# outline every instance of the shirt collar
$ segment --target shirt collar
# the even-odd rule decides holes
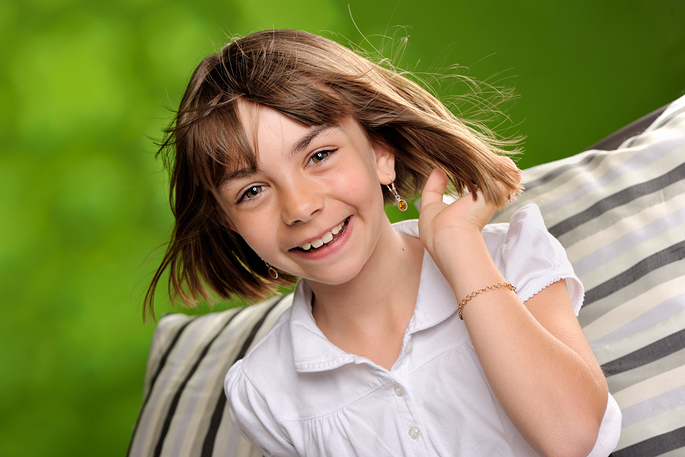
[[[348,363],[367,363],[366,359],[346,352],[331,343],[317,326],[313,317],[311,304],[312,292],[305,281],[300,281],[295,290],[290,321],[291,339],[293,350],[295,369],[299,372],[314,372],[331,370]],[[406,331],[407,335],[431,328],[447,319],[457,311],[456,299],[451,288],[428,253],[424,250],[417,300],[412,318]],[[418,220],[407,220],[392,225],[398,233],[418,237]]]

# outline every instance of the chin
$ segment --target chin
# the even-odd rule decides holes
[[[345,270],[334,266],[330,274],[320,274],[324,272],[319,272],[315,275],[302,275],[301,277],[311,283],[313,283],[330,286],[337,286],[346,284],[355,279],[359,274],[361,269],[356,269],[353,271],[343,271]]]

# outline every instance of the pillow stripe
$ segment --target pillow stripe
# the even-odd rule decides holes
[[[185,322],[179,327],[160,360],[158,367],[154,374],[150,383],[150,390],[148,393],[147,398],[149,398],[150,391],[154,388],[156,381],[158,377],[162,371],[170,354],[176,346],[182,334],[187,327],[193,322],[194,318],[192,318]]]
[[[625,428],[675,409],[685,406],[685,385],[681,387],[656,395],[648,400],[622,409],[622,426]]]
[[[685,427],[683,427],[664,434],[653,437],[641,442],[612,453],[611,456],[616,457],[655,457],[663,454],[663,453],[682,448],[685,453]]]
[[[679,429],[685,427],[685,407],[680,407],[655,416],[630,426],[622,428],[622,433],[615,451],[618,451],[627,448],[650,439]],[[661,453],[661,448],[657,450]]]
[[[661,216],[670,218],[678,216],[669,214],[680,207],[685,206],[682,201],[685,197],[685,179],[656,192],[642,196],[625,205],[611,209],[599,217],[591,220],[566,233],[558,238],[567,249],[569,259],[573,262],[577,261],[583,255],[587,255],[594,250],[603,249],[609,244],[621,236],[635,230],[644,229],[650,216],[654,219],[654,213],[661,212]],[[651,238],[623,247],[629,249],[639,246],[650,253],[660,248],[653,248]],[[674,236],[680,240],[685,239],[681,233],[680,237]],[[685,227],[685,218],[680,223]],[[652,237],[658,236],[652,233],[647,233]],[[649,227],[650,231],[654,231],[654,227]],[[552,220],[545,219],[552,225]],[[568,210],[564,216],[568,218]]]
[[[618,358],[634,351],[636,346],[630,346],[632,340],[637,339],[634,343],[643,346],[654,343],[663,338],[666,334],[670,335],[674,331],[685,327],[684,322],[685,312],[685,292],[660,301],[662,297],[657,296],[653,302],[646,301],[651,297],[640,296],[644,303],[656,305],[641,311],[637,306],[639,301],[635,300],[616,308],[591,324],[592,328],[584,331],[584,335],[593,334],[592,330],[609,331],[599,338],[593,339],[587,338],[593,351],[611,345],[616,346],[611,358]],[[677,292],[678,286],[677,281],[673,280],[656,287],[655,296],[662,288],[668,292]],[[602,322],[607,328],[601,329]],[[623,347],[617,347],[623,343],[625,343]],[[648,332],[651,336],[646,336]]]
[[[549,232],[557,238],[579,226],[599,216],[611,209],[625,204],[642,196],[656,192],[685,178],[685,162],[665,174],[646,182],[629,187],[606,198],[599,201],[587,209],[549,228]]]
[[[568,257],[574,264],[574,270],[589,258],[594,259],[588,263],[600,264],[605,255],[611,255],[615,259],[624,249],[625,245],[636,246],[671,228],[679,223],[685,226],[685,181],[674,186],[667,191],[677,191],[677,187],[683,187],[683,192],[674,194],[666,191],[659,193],[660,201],[654,203],[652,197],[632,202],[629,208],[623,208],[619,211],[612,211],[610,220],[600,224],[598,219],[591,224],[586,224],[588,235],[581,244],[577,242],[566,249]],[[602,256],[596,257],[598,252],[602,252]]]
[[[614,259],[605,259],[601,267],[595,268],[590,272],[580,276],[582,282],[583,282],[585,289],[590,290],[616,277],[619,273],[631,268],[643,261],[655,253],[663,251],[665,252],[682,242],[685,242],[685,223],[680,227],[676,227],[655,236],[646,243],[631,244],[624,246],[624,252],[614,256]],[[642,276],[636,276],[635,281],[640,280]],[[667,262],[662,267],[669,265],[674,262]],[[682,263],[676,262],[676,266]],[[663,282],[657,278],[659,283]],[[616,303],[617,307],[621,303]]]
[[[525,181],[525,190],[527,194],[540,186],[547,183],[569,171],[590,164],[594,159],[598,158],[602,159],[606,157],[606,154],[601,154],[597,151],[588,151],[580,161],[555,167],[545,175],[530,181]]]
[[[562,208],[567,208],[570,204],[577,211],[582,208],[586,208],[592,203],[597,201],[597,197],[609,196],[633,185],[637,182],[644,182],[657,177],[665,171],[673,169],[682,162],[677,152],[680,143],[677,137],[668,142],[663,142],[647,150],[622,150],[617,152],[603,153],[597,161],[592,164],[593,168],[589,166],[582,168],[577,168],[575,172],[563,180],[559,179],[554,185],[554,198],[545,203],[540,205],[541,213],[551,215]],[[566,218],[566,210],[559,216],[552,219],[556,220],[558,217]]]
[[[164,352],[154,373],[150,381],[140,410],[134,428],[131,441],[130,441],[126,456],[130,456],[134,441],[136,440],[136,436],[140,422],[157,380],[168,359],[169,355],[176,345],[184,331],[192,321],[191,319],[181,325],[171,339],[169,345]]]
[[[165,439],[171,425],[172,420],[184,389],[196,371],[202,360],[205,356],[213,343],[219,335],[233,320],[237,316],[247,308],[241,308],[231,316],[221,329],[215,336],[211,338],[207,345],[206,344],[199,356],[187,374],[185,378],[181,383],[173,397],[172,401],[163,424],[162,430],[158,438],[157,444],[153,455],[156,457],[160,456],[162,451]]]
[[[637,395],[644,395],[645,391],[650,390],[650,395],[655,396],[678,387],[685,384],[685,372],[681,369],[685,364],[685,351],[681,350],[672,354],[640,367],[608,377],[607,381],[610,391],[618,394],[621,399],[620,406],[625,408],[645,400],[647,397],[637,397]],[[648,384],[656,377],[664,377],[657,381],[663,383],[664,387],[657,392],[659,386]],[[631,403],[625,401],[627,397],[632,397]],[[622,392],[627,389],[633,389],[627,392]]]
[[[217,433],[222,419],[226,404],[226,396],[222,393],[218,398],[216,405],[212,414],[209,428],[204,438],[201,454],[202,457],[211,457],[213,453]],[[258,332],[271,312],[286,298],[282,297],[271,305],[260,319],[253,326],[248,336],[245,340],[238,354],[232,363],[236,362],[244,357]]]
[[[611,169],[611,163],[618,159],[615,155],[600,151],[588,151],[574,157],[562,160],[549,170],[543,165],[523,171],[523,183],[526,191],[521,195],[528,201],[535,201],[539,204],[541,212],[547,219],[551,213],[563,206],[571,204],[588,193],[587,182],[597,180],[601,174],[606,172],[607,168]],[[507,207],[501,211],[503,222],[508,221],[518,205]],[[568,214],[564,213],[556,217],[557,221],[566,218]],[[557,167],[564,169],[561,173],[554,173]],[[540,179],[548,181],[541,184]],[[627,153],[623,153],[619,156],[630,155]],[[538,174],[542,174],[541,178],[537,178]],[[609,191],[602,194],[609,195]],[[574,212],[578,211],[574,208]]]
[[[601,366],[607,375],[613,375],[627,371],[647,364],[685,348],[685,329],[680,331],[649,345],[646,346],[632,353],[612,361]]]
[[[685,259],[685,240],[653,254],[612,278],[586,292],[583,307],[587,306],[600,299],[606,297],[651,272],[666,265]]]
[[[647,128],[644,133],[654,132],[653,131],[667,126],[674,121],[677,117],[683,113],[682,107],[679,109],[674,110],[671,112],[666,112]],[[644,135],[639,135],[627,141],[625,144],[629,146],[633,146],[629,143],[633,143],[641,139]]]
[[[593,302],[592,306],[582,308],[578,317],[581,327],[592,329],[595,321],[600,318],[609,319],[608,315],[613,312],[620,314],[619,309],[632,303],[637,304],[637,297],[642,296],[647,307],[652,306],[652,291],[658,292],[660,287],[674,286],[678,292],[665,294],[669,297],[681,294],[685,291],[682,286],[684,284],[683,277],[685,270],[681,262],[675,262],[666,265],[643,276],[634,283],[627,286],[606,297]],[[597,334],[606,335],[601,331],[592,330]],[[580,277],[581,281],[585,281],[588,277]],[[599,337],[593,336],[590,340],[591,342]],[[616,329],[612,326],[607,331]]]

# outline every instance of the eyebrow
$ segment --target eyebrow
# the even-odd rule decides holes
[[[290,152],[290,155],[293,156],[299,152],[307,148],[314,139],[318,136],[325,131],[337,126],[333,124],[322,124],[313,128],[298,142],[293,146]]]
[[[216,188],[220,191],[226,184],[233,180],[248,177],[256,173],[259,170],[255,167],[246,167],[235,170],[229,171],[228,170],[220,180]]]
[[[226,174],[220,181],[218,188],[220,188],[229,181],[242,178],[247,177],[256,173],[258,169],[251,167],[245,167],[247,168],[242,168],[231,172]]]

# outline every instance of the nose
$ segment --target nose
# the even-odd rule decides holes
[[[282,219],[286,224],[291,225],[310,221],[323,208],[324,198],[314,183],[301,179],[299,180],[294,180],[282,188],[282,196],[281,200],[282,214]]]

